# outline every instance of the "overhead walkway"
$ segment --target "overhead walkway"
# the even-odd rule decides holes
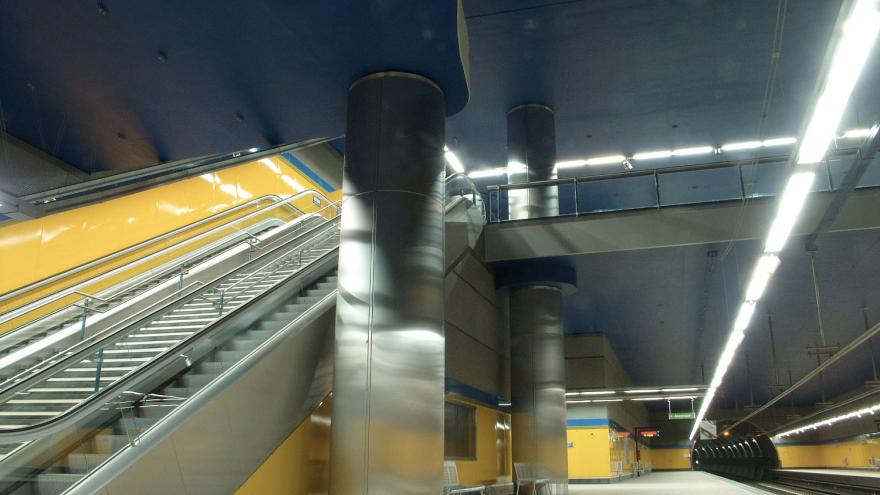
[[[191,258],[199,262],[186,272],[161,270],[161,277],[142,281],[141,293],[127,300],[132,301],[167,283],[173,285],[149,303],[133,304],[118,321],[101,328],[85,319],[90,332],[79,341],[47,357],[40,352],[39,363],[0,383],[0,494],[117,493],[165,492],[218,493],[234,491],[311,410],[330,393],[332,372],[331,342],[335,310],[339,223],[339,206],[331,203],[320,210],[273,227],[271,232],[260,234],[265,225],[245,237],[262,239],[241,247],[241,239],[225,239]],[[457,193],[446,209],[452,219],[461,219],[461,210],[473,210],[483,224],[481,206]],[[61,325],[42,335],[33,331],[24,350],[77,325]],[[169,469],[182,475],[164,479]],[[270,242],[265,235],[275,232],[276,238]],[[13,333],[45,320],[38,319]]]

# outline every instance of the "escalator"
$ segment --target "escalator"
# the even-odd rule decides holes
[[[323,215],[306,213],[290,205],[292,201],[311,195],[330,203],[321,193],[310,191],[287,198],[279,198],[266,207],[262,207],[170,246],[62,290],[40,301],[35,301],[0,315],[0,323],[21,319],[57,302],[65,302],[74,296],[74,301],[26,321],[17,328],[0,335],[0,386],[48,359],[54,354],[126,317],[137,307],[154,303],[178,289],[177,281],[194,279],[193,275],[206,270],[224,259],[226,264],[239,262],[254,251],[271,245],[287,236],[306,230],[324,220]],[[153,261],[190,247],[185,253],[91,295],[84,292],[93,284],[134,270]],[[230,215],[228,210],[176,230],[183,231],[214,221],[221,221]],[[236,208],[244,208],[264,202],[267,198],[258,198]],[[36,293],[44,283],[38,283],[24,289]],[[5,299],[26,291],[21,289],[0,297]],[[131,248],[113,255],[125,256]],[[157,239],[151,239],[141,245],[155,243]],[[294,219],[286,221],[285,215],[292,215]],[[278,210],[291,210],[282,215]],[[174,231],[159,238],[168,238]],[[70,271],[75,272],[83,267],[78,267]]]
[[[329,392],[332,380],[332,330],[335,313],[339,215],[324,219],[310,229],[254,255],[251,260],[208,281],[179,288],[173,296],[143,310],[63,351],[34,373],[0,389],[0,443],[5,454],[0,463],[0,493],[21,494],[90,493],[224,493],[234,491]]]

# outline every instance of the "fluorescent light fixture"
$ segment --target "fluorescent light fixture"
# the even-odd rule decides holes
[[[741,305],[734,324],[734,333],[739,332],[744,332],[748,327],[755,310],[756,304],[754,301],[744,301]]]
[[[850,139],[865,138],[871,134],[871,129],[852,129],[845,132],[841,137],[846,139]]]
[[[806,130],[798,155],[798,164],[812,164],[822,160],[832,140],[848,101],[876,40],[880,26],[880,12],[878,12],[876,0],[857,0],[847,19],[843,23],[841,36],[837,43],[824,85]]]
[[[730,151],[745,150],[756,149],[761,147],[763,143],[760,141],[746,141],[748,142],[743,142],[726,144],[721,146],[721,151]]]
[[[673,150],[660,150],[656,151],[653,151],[633,154],[633,159],[638,160],[647,160],[654,159],[667,158],[673,156]]]
[[[745,301],[758,301],[761,297],[771,277],[777,268],[780,262],[779,258],[773,254],[765,254],[759,260],[754,270],[746,292]]]
[[[690,400],[698,398],[695,396],[671,396],[669,397],[665,397],[666,400]]]
[[[660,392],[660,389],[643,389],[641,390],[625,390],[624,393],[629,394],[633,394],[652,393],[656,393]]]
[[[591,402],[597,403],[616,402],[621,402],[624,400],[622,399],[595,399]]]
[[[475,178],[475,179],[491,177],[501,176],[507,173],[506,169],[502,168],[495,168],[491,169],[476,170],[472,171],[467,174],[470,178]]]
[[[506,170],[508,174],[528,172],[528,168],[526,164],[520,162],[512,161],[513,162],[508,162]]]
[[[593,401],[591,400],[566,400],[566,404],[573,404],[590,403]]]
[[[618,164],[622,162],[626,158],[622,155],[607,155],[609,156],[604,156],[589,158],[585,161],[586,165],[597,165]]]
[[[568,161],[564,161],[556,162],[555,167],[558,169],[574,168],[583,166],[587,164],[587,160],[570,160]]]
[[[815,176],[815,172],[799,172],[790,176],[780,200],[776,216],[771,226],[764,249],[764,253],[777,253],[782,250],[800,213]]]
[[[634,397],[636,398],[632,398],[629,400],[638,401],[655,401],[664,400],[664,398],[662,397]]]
[[[789,145],[793,144],[797,142],[797,138],[791,137],[783,137],[781,138],[776,138],[764,140],[761,145],[764,147],[769,147]]]
[[[464,168],[462,163],[454,152],[445,147],[444,155],[447,162],[454,171],[458,173],[464,173]]]
[[[692,155],[713,153],[716,149],[711,146],[701,146],[699,147],[692,147],[688,148],[676,149],[672,151],[673,156],[688,156]]]
[[[809,429],[815,430],[821,427],[826,427],[842,421],[857,418],[861,418],[862,416],[875,414],[880,408],[880,403],[868,407],[860,409],[844,414],[806,425],[790,430],[775,435],[775,438],[779,438],[793,435],[801,433]]]
[[[687,387],[685,388],[665,388],[660,390],[663,392],[675,393],[682,392],[692,392],[700,390],[696,387]]]
[[[251,148],[247,150],[248,152],[253,153],[258,151],[258,148]]]
[[[617,392],[613,391],[584,391],[576,393],[583,396],[604,395],[613,395]]]

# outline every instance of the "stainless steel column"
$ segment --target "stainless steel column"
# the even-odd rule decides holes
[[[508,147],[508,180],[510,184],[556,179],[555,163],[556,159],[555,126],[553,110],[546,106],[538,104],[528,104],[515,107],[507,113]],[[558,215],[558,186],[546,186],[527,189],[509,190],[508,195],[509,215],[511,220]]]
[[[334,366],[334,399],[332,415],[330,493],[336,495],[437,494],[442,492],[444,389],[444,267],[443,210],[445,117],[443,92],[435,83],[418,75],[388,72],[369,75],[355,82],[349,90],[341,235]]]
[[[562,292],[560,288],[547,285],[527,285],[510,288],[510,311],[512,439],[513,461],[529,463],[536,477],[551,479],[556,484],[555,495],[567,493],[568,468],[567,461],[564,338],[562,322]]]

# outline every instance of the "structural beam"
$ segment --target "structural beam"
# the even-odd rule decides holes
[[[486,262],[557,256],[567,256],[723,242],[759,239],[766,233],[767,223],[774,215],[775,202],[770,198],[751,200],[744,205],[739,202],[719,203],[694,206],[680,206],[624,212],[585,215],[578,217],[561,217],[488,225],[485,232]],[[880,188],[854,190],[828,232],[834,232],[880,228]],[[813,233],[836,194],[822,192],[811,195],[794,230],[794,235],[807,235]]]

